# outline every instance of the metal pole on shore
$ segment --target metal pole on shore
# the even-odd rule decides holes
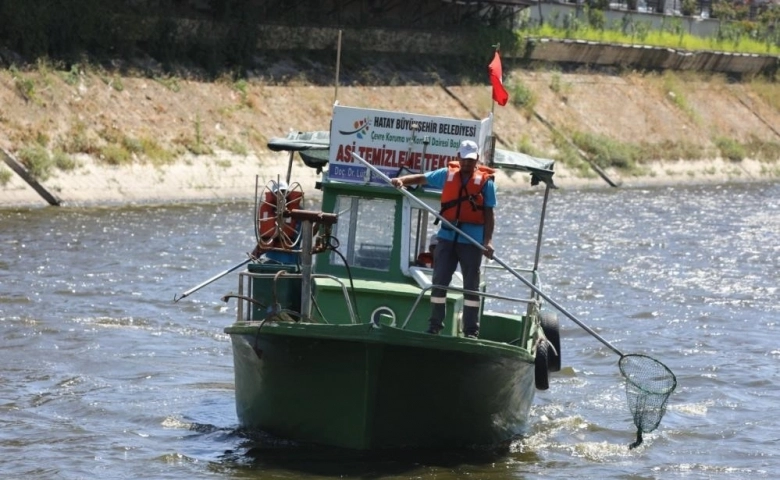
[[[46,201],[52,206],[61,206],[61,200],[51,193],[36,180],[26,169],[23,165],[19,162],[9,153],[4,149],[0,147],[0,156],[2,156],[6,164],[25,181]]]

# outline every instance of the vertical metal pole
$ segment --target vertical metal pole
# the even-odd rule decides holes
[[[254,233],[256,238],[256,242],[259,246],[260,243],[259,230],[259,219],[258,217],[260,204],[259,191],[259,175],[256,175],[255,181],[255,201],[253,213],[254,225]]]
[[[312,282],[311,278],[312,272],[312,257],[313,235],[312,223],[309,219],[302,222],[301,233],[301,271],[302,275],[301,284],[301,314],[303,319],[307,321],[311,318],[312,296]]]
[[[545,217],[546,215],[546,209],[549,197],[550,186],[546,182],[545,184],[546,186],[544,196],[538,233],[536,249],[534,263],[534,270],[538,269],[540,258],[540,253],[542,238]]]
[[[289,157],[287,173],[286,177],[286,181],[288,185],[289,186],[291,179],[291,171],[294,158],[294,154],[295,152],[291,150],[290,153]]]
[[[347,250],[347,263],[350,265],[354,264],[356,251],[360,248],[356,244],[357,225],[359,210],[358,211],[359,202],[357,197],[353,197],[350,202],[350,211]],[[371,169],[367,169],[367,173],[370,177]]]
[[[241,299],[238,299],[237,312],[237,321],[240,322],[244,321],[248,321],[250,319],[244,317],[244,305],[245,301]],[[239,295],[245,295],[244,284],[244,276],[239,273],[239,282],[238,289]],[[251,289],[252,280],[250,279],[249,283]]]
[[[423,136],[423,146],[421,164],[420,173],[424,173],[429,171],[430,169],[426,159],[427,151],[428,146],[430,142],[430,136]]]
[[[420,209],[417,216],[416,235],[417,240],[414,253],[414,258],[417,259],[418,255],[423,252],[427,251],[427,217],[425,216],[426,212]]]
[[[336,63],[335,86],[335,92],[334,105],[338,100],[338,88],[339,84],[340,64],[341,51],[342,41],[342,30],[338,31],[337,56]]]
[[[411,161],[411,156],[412,152],[415,147],[416,136],[419,126],[416,122],[411,125],[411,135],[407,155],[406,164],[410,167],[412,166]]]
[[[538,231],[537,242],[534,261],[533,274],[533,281],[534,285],[538,285],[538,273],[537,275],[540,259],[540,255],[543,231],[546,214],[546,208],[548,203],[550,188],[549,184],[545,183],[546,186],[544,196],[539,227]],[[532,289],[531,296],[533,298],[538,298],[538,294]]]

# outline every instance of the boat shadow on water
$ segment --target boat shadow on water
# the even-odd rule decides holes
[[[497,463],[505,463],[510,455],[514,461],[533,463],[541,460],[536,453],[527,451],[520,454],[513,452],[512,446],[518,439],[494,445],[476,446],[468,448],[398,448],[374,450],[356,450],[295,442],[277,438],[262,432],[250,432],[240,429],[232,433],[244,439],[235,450],[227,450],[218,460],[219,468],[232,470],[281,471],[304,476],[328,476],[350,478],[383,478],[388,476],[412,474],[419,475],[429,469],[437,471],[454,471],[491,468]]]

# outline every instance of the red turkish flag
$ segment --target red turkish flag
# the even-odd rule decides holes
[[[508,101],[509,97],[508,93],[503,85],[502,78],[502,69],[501,60],[498,51],[496,51],[493,59],[488,66],[488,70],[492,87],[492,97],[495,102],[504,107]]]

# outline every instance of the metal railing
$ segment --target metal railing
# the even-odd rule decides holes
[[[279,276],[279,272],[269,273],[245,272],[239,273],[238,288],[239,292],[237,310],[237,322],[246,322],[259,321],[250,318],[251,306],[253,298],[252,285],[252,279],[273,279],[275,283],[280,280],[301,280],[305,276],[301,273],[292,273],[284,272]],[[538,296],[534,295],[530,298],[520,298],[466,289],[457,287],[436,285],[430,285],[426,287],[422,287],[400,328],[405,329],[427,292],[435,288],[439,288],[451,292],[455,292],[478,297],[482,299],[492,299],[501,300],[528,305],[538,310],[541,303]],[[353,307],[346,284],[339,278],[328,274],[311,274],[311,279],[328,279],[334,281],[340,286],[351,324],[357,324],[358,320]],[[539,285],[538,273],[530,269],[517,269],[533,275],[534,284]],[[502,270],[500,266],[482,265],[483,271],[491,270]],[[302,319],[311,320],[311,312],[299,312]],[[301,295],[311,295],[311,292],[302,292]],[[323,322],[328,323],[323,315]]]
[[[239,275],[238,289],[240,293],[237,310],[237,322],[250,322],[249,313],[252,310],[250,305],[252,297],[251,284],[252,286],[252,279],[274,279],[275,282],[282,279],[289,280],[303,279],[304,275],[300,273],[290,273],[284,272],[283,276],[276,273],[264,273],[242,272]],[[332,280],[340,285],[348,311],[349,317],[352,324],[357,324],[357,318],[352,307],[347,288],[343,281],[337,277],[331,275],[321,274],[311,274],[310,278],[315,279],[319,278]],[[311,312],[300,312],[302,318],[309,320],[311,319]],[[302,291],[301,295],[307,295],[311,296],[311,291],[306,292]],[[248,308],[249,307],[245,315],[244,311],[245,304]],[[245,279],[251,280],[245,283]],[[323,316],[323,322],[327,322]]]
[[[430,285],[430,286],[422,288],[403,323],[400,329],[405,329],[412,316],[416,310],[425,293],[434,288],[438,288],[448,291],[452,291],[477,296],[483,298],[489,298],[512,301],[518,303],[531,304],[539,306],[539,301],[533,298],[527,299],[523,299],[487,293],[487,292],[474,291],[456,287],[435,285]]]

